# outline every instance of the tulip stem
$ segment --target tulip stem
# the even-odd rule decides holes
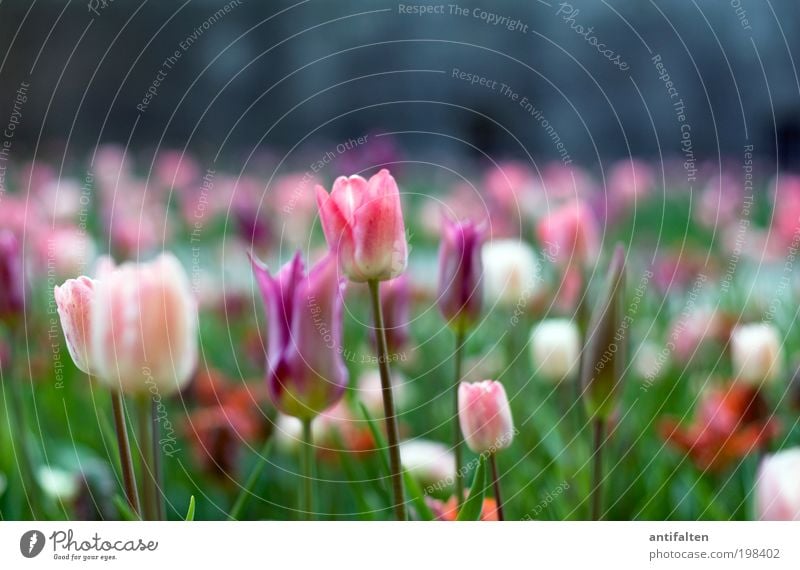
[[[603,471],[603,454],[604,442],[605,422],[603,418],[596,417],[592,420],[593,442],[592,480],[591,499],[591,519],[595,521],[601,520],[602,516],[602,493]]]
[[[163,484],[163,466],[160,443],[160,423],[158,420],[158,404],[156,399],[151,399],[152,454],[151,455],[152,460],[153,476],[155,487],[155,494],[156,512],[157,520],[165,520],[165,496]]]
[[[311,419],[306,419],[302,421],[303,429],[303,438],[301,456],[301,463],[303,482],[303,492],[301,509],[304,520],[313,520],[313,479],[314,455]]]
[[[123,479],[125,495],[130,507],[135,514],[141,516],[141,512],[136,484],[129,440],[127,430],[127,426],[125,417],[123,396],[121,392],[117,390],[111,390],[112,407],[113,411],[120,463]]]
[[[496,504],[496,510],[498,521],[504,521],[503,504],[501,494],[499,475],[495,453],[491,453],[489,456],[494,496]]]
[[[394,404],[389,365],[389,358],[384,321],[380,299],[380,283],[376,280],[368,281],[374,317],[378,351],[378,360],[381,379],[386,429],[388,442],[395,515],[398,520],[407,520],[400,460],[398,431]]]
[[[152,427],[151,403],[148,397],[144,396],[139,399],[138,406],[138,445],[141,459],[140,472],[142,480],[142,495],[141,499],[143,520],[157,520],[156,487],[155,474],[153,470]]]
[[[462,462],[462,458],[463,436],[460,428],[459,419],[459,407],[458,394],[462,371],[462,359],[465,333],[462,327],[458,327],[456,333],[456,346],[454,354],[454,365],[455,371],[453,389],[453,430],[454,438],[453,443],[454,447],[455,465],[456,500],[459,510],[464,500],[464,478],[461,470]]]

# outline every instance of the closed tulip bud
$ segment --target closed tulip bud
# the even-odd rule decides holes
[[[91,338],[92,306],[95,296],[96,281],[84,276],[74,279],[70,279],[60,286],[55,286],[54,295],[61,324],[70,356],[79,370],[92,375]]]
[[[471,221],[457,222],[445,217],[439,255],[439,290],[438,303],[441,313],[454,329],[464,331],[479,319],[482,305],[483,289],[482,277],[483,269],[481,249],[485,235],[484,224],[477,224]]]
[[[514,429],[510,407],[504,388],[498,381],[485,380],[480,382],[473,383],[461,382],[459,386],[459,422],[464,439],[471,450],[476,453],[494,453],[501,449],[509,447],[513,439]]]
[[[196,367],[198,354],[197,347],[198,323],[196,302],[186,272],[173,255],[166,253],[147,263],[125,263],[117,267],[108,261],[102,263],[94,287],[94,297],[89,318],[91,333],[88,369],[113,389],[119,389],[128,394],[140,394],[157,391],[162,395],[169,395],[183,388],[188,382]]]
[[[0,322],[14,323],[22,316],[24,309],[24,278],[22,254],[18,241],[14,234],[8,230],[2,230],[0,234]]]
[[[323,228],[328,244],[337,255],[342,270],[349,279],[355,282],[384,281],[397,277],[405,270],[407,263],[407,246],[404,223],[398,187],[388,170],[383,169],[368,180],[356,175],[337,178],[329,195],[321,185],[316,187],[317,201]]]
[[[539,287],[542,279],[541,274],[541,267],[532,248],[524,242],[508,239],[510,240],[498,240],[485,244],[482,249],[482,260],[484,273],[485,293],[487,302],[507,306],[513,306],[526,301],[528,297],[533,295]]]
[[[530,338],[531,356],[538,373],[541,377],[551,381],[558,382],[572,377],[577,373],[579,364],[581,345],[580,332],[574,321],[567,319],[549,319],[541,322],[533,327]]]
[[[327,255],[306,274],[299,253],[273,277],[263,265],[254,260],[253,267],[264,300],[267,317],[267,386],[273,404],[283,413],[305,420],[312,419],[341,399],[348,380],[348,374],[342,356],[342,316],[344,284],[338,274],[335,259]]]
[[[756,511],[759,520],[769,520],[800,521],[800,448],[796,447],[766,457],[762,462],[758,472],[756,484]]]
[[[612,258],[605,286],[592,315],[587,333],[582,365],[582,387],[584,400],[590,415],[595,415],[600,419],[609,419],[614,409],[615,397],[620,385],[625,367],[627,330],[623,325],[623,301],[625,293],[625,252],[622,246],[618,245]]]
[[[782,340],[776,328],[769,323],[753,323],[735,327],[731,334],[730,342],[733,371],[736,378],[754,385],[775,381],[783,372]]]

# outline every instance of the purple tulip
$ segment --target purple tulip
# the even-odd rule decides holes
[[[329,255],[320,261],[306,275],[300,252],[273,277],[264,265],[253,258],[253,268],[264,300],[267,318],[267,384],[272,403],[283,413],[305,420],[310,420],[340,400],[348,380],[348,374],[342,356],[342,317],[344,282],[338,275],[336,259]]]
[[[20,318],[24,310],[24,278],[21,251],[17,239],[11,231],[3,230],[0,234],[0,322],[11,323]]]
[[[454,329],[463,331],[477,321],[480,315],[483,295],[481,249],[485,235],[485,228],[483,224],[477,224],[471,221],[456,222],[445,216],[439,255],[439,293],[438,302],[441,313]]]

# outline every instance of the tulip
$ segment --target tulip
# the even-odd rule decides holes
[[[95,296],[96,281],[86,276],[82,276],[76,279],[70,279],[54,289],[54,296],[57,308],[69,353],[76,366],[84,373],[91,374],[92,359],[90,355],[91,349],[91,334],[92,306]]]
[[[462,331],[474,324],[480,317],[483,293],[482,275],[483,271],[481,252],[485,231],[483,224],[476,224],[472,221],[456,222],[445,216],[442,238],[439,253],[439,290],[438,303],[440,311],[451,327],[458,331]]]
[[[453,455],[448,446],[438,442],[421,439],[406,440],[400,444],[400,450],[403,467],[416,479],[423,485],[431,485],[441,488],[451,485],[455,476]]]
[[[329,195],[321,185],[316,187],[318,206],[324,232],[329,245],[337,254],[341,268],[349,279],[356,282],[384,281],[397,277],[405,270],[407,263],[407,244],[398,188],[394,179],[385,168],[368,180],[357,175],[337,178]]]
[[[458,415],[464,439],[471,450],[481,455],[487,454],[490,462],[498,519],[504,520],[498,470],[495,456],[497,452],[510,446],[515,432],[509,402],[502,384],[491,379],[475,383],[462,382],[459,387],[459,410]]]
[[[768,323],[753,323],[736,326],[732,332],[730,340],[733,369],[735,377],[753,385],[774,381],[783,374],[783,361],[782,340],[778,331],[774,326]]]
[[[538,367],[537,371],[541,377],[551,381],[558,382],[571,377],[577,373],[579,364],[581,347],[580,332],[575,322],[569,319],[548,319],[539,323],[532,329],[530,338],[531,354],[534,365]]]
[[[556,261],[565,266],[575,263],[579,265],[584,265],[595,259],[599,250],[599,234],[595,218],[589,207],[583,202],[579,200],[570,202],[560,207],[539,222],[537,229],[537,236],[542,247],[553,254]]]
[[[756,511],[759,520],[769,520],[800,521],[800,446],[766,456],[759,467],[756,484]]]
[[[22,253],[15,235],[10,230],[2,230],[0,234],[0,321],[9,325],[15,324],[23,316],[25,297],[24,290],[24,279]]]
[[[324,232],[329,246],[336,256],[343,272],[351,281],[368,283],[374,319],[384,403],[384,411],[390,461],[390,475],[393,492],[395,513],[398,520],[406,520],[405,503],[399,451],[399,438],[393,399],[389,365],[390,358],[380,292],[380,282],[396,278],[406,269],[408,250],[398,188],[394,178],[384,168],[368,181],[359,176],[338,177],[329,195],[321,186],[316,186],[318,207]]]
[[[614,409],[625,366],[627,328],[623,324],[623,302],[625,291],[625,252],[622,246],[618,244],[611,261],[604,289],[590,321],[581,369],[581,379],[582,393],[592,424],[593,439],[592,443],[594,448],[592,473],[593,484],[590,504],[592,520],[600,520],[602,503],[603,460],[602,456],[605,440],[605,427]]]
[[[527,297],[535,293],[541,282],[541,266],[532,248],[525,243],[517,240],[496,240],[484,245],[481,254],[484,274],[485,288],[485,295],[488,302],[505,306],[512,306],[525,301]]]
[[[91,303],[91,345],[88,353],[92,359],[88,368],[113,389],[119,389],[124,393],[140,395],[155,391],[163,396],[177,392],[187,384],[196,368],[198,324],[196,302],[186,273],[176,258],[170,254],[163,254],[149,263],[126,263],[114,268],[112,263],[103,263],[94,288],[94,299]]]
[[[342,357],[342,313],[345,284],[338,274],[335,259],[329,255],[320,261],[306,274],[299,252],[273,277],[264,265],[253,259],[253,267],[264,301],[268,320],[267,369],[267,387],[272,402],[279,411],[301,419],[304,445],[301,457],[304,479],[302,510],[307,518],[312,514],[312,475],[313,467],[312,420],[341,399],[348,381],[348,373]]]

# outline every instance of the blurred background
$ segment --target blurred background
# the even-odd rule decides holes
[[[142,154],[159,146],[180,147],[241,164],[254,149],[266,147],[295,157],[305,149],[371,133],[399,132],[396,142],[416,160],[430,160],[432,150],[453,157],[496,153],[539,161],[562,158],[546,119],[573,160],[591,169],[621,156],[680,156],[681,130],[672,104],[682,99],[697,160],[740,154],[744,144],[754,144],[757,155],[794,167],[800,145],[800,82],[792,59],[800,40],[800,15],[793,0],[704,2],[619,0],[608,2],[511,1],[414,4],[443,9],[443,13],[408,14],[401,3],[382,0],[356,1],[131,2],[126,0],[77,2],[7,0],[0,5],[0,109],[10,115],[19,84],[30,83],[22,118],[14,136],[14,153],[82,156],[101,141],[128,144]],[[499,91],[500,82],[529,100],[542,115],[539,120]],[[498,82],[495,90],[452,77],[453,68]],[[653,59],[659,55],[678,95],[671,98]],[[161,73],[162,79],[143,111],[137,108]],[[177,49],[180,59],[166,69],[165,62]]]

